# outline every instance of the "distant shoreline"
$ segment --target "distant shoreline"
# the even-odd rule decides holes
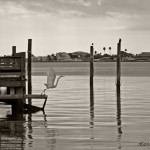
[[[32,61],[32,63],[62,63],[66,62],[67,63],[71,62],[72,63],[78,63],[87,62],[91,62],[89,61]],[[139,62],[137,63],[143,62],[141,63],[146,62],[150,62],[150,61],[121,61],[122,63],[125,62]],[[108,63],[111,62],[117,62],[115,61],[93,61],[99,63],[104,62]]]

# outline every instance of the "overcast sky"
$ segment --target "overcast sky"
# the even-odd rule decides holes
[[[42,56],[58,52],[67,52],[82,51],[89,52],[90,46],[93,42],[95,50],[99,53],[103,53],[103,47],[106,47],[106,52],[109,53],[108,49],[111,45],[112,49],[112,53],[116,53],[116,46],[120,37],[122,40],[122,50],[126,49],[130,52],[135,54],[150,50],[150,0],[0,0],[0,55],[6,55],[11,53],[12,46],[17,46],[17,51],[27,51],[27,43],[29,38],[33,39],[33,54]]]

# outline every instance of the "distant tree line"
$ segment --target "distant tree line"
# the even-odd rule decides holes
[[[32,61],[39,62],[44,62],[61,61],[89,61],[90,57],[90,54],[86,52],[78,51],[77,52],[69,53],[64,52],[60,52],[58,53],[45,56],[36,56],[38,57],[34,56],[32,57]],[[106,49],[104,46],[103,49],[104,53],[103,54],[101,53],[96,52],[98,51],[94,51],[94,59],[98,61],[115,61],[116,57],[117,57],[116,55],[112,55],[111,52],[111,47],[109,47],[109,53],[110,54],[106,53]],[[138,57],[138,55],[133,55],[132,53],[128,53],[126,48],[124,51],[121,51],[121,58],[122,60],[125,59],[136,57]]]

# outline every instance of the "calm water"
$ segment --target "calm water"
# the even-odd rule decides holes
[[[66,77],[61,78],[57,88],[55,89],[47,90],[48,100],[46,105],[45,112],[40,111],[33,114],[25,114],[22,119],[17,118],[16,122],[11,116],[11,110],[9,106],[1,104],[0,107],[0,131],[0,149],[39,150],[116,150],[146,150],[150,149],[150,91],[149,93],[150,85],[150,63],[124,63],[122,71],[123,77],[122,76],[121,94],[117,96],[115,84],[116,80],[115,75],[115,64],[109,63],[95,64],[94,91],[94,95],[90,96],[89,79],[88,73],[89,69],[87,63],[68,64],[66,63],[59,64],[54,62],[52,65],[58,74],[62,74]],[[47,68],[51,64],[42,64],[43,66],[41,70],[41,64],[34,64],[33,74],[37,76],[33,76],[33,93],[41,93],[44,88],[43,82],[46,82],[46,76],[38,76],[44,74]],[[37,106],[43,106],[43,100],[33,100],[33,104]],[[146,146],[140,146],[142,141],[142,145],[147,144]]]

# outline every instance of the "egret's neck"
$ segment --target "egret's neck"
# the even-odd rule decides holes
[[[61,77],[62,77],[64,76],[59,76],[55,85],[54,84],[54,88],[57,87],[58,82]]]

